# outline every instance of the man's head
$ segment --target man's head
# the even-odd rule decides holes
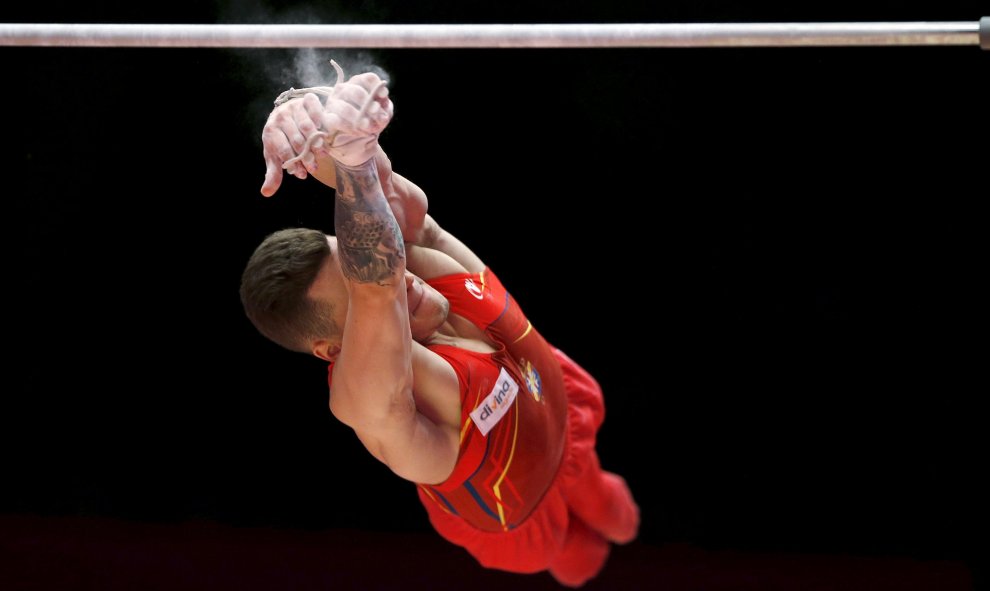
[[[333,257],[328,237],[321,231],[303,228],[291,228],[275,232],[266,237],[251,256],[242,274],[240,296],[246,314],[255,327],[266,337],[289,350],[311,354],[313,343],[318,340],[339,339],[342,327],[335,318],[335,301],[328,299],[316,299],[309,296],[310,288],[320,272]]]
[[[347,287],[336,255],[336,238],[312,229],[294,228],[278,231],[265,238],[252,255],[242,275],[240,294],[246,314],[258,330],[269,339],[290,350],[311,354],[331,362],[339,353],[348,304]],[[431,337],[446,320],[449,312],[449,302],[435,289],[418,277],[407,271],[405,275],[405,293],[412,339],[422,342]]]

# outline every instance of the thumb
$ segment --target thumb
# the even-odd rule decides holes
[[[281,184],[283,177],[283,171],[281,166],[278,166],[274,160],[268,158],[266,161],[266,171],[264,181],[261,190],[261,194],[266,197],[271,197],[277,191]]]

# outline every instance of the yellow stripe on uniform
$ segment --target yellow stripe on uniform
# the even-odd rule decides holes
[[[436,497],[431,493],[427,487],[420,485],[420,488],[440,507],[445,513],[452,514],[450,510],[445,506],[445,504],[436,499]]]
[[[470,415],[469,414],[461,430],[459,443],[463,443],[465,437],[472,422]],[[481,390],[479,389],[476,395],[476,399],[474,403],[471,408],[473,409],[477,407],[478,402],[480,398]]]
[[[469,428],[472,423],[471,417],[468,416],[461,431],[460,436],[459,443],[463,443],[464,439]]]
[[[500,485],[506,476],[513,459],[517,440],[519,412],[518,396],[513,404],[516,408],[512,446],[506,464],[505,468],[493,487],[494,493],[497,500],[497,506],[500,520],[503,530],[508,530],[505,521],[501,496],[500,491]]]
[[[532,325],[529,321],[526,329],[523,334],[514,341],[513,344],[517,343],[527,336],[532,330]]]

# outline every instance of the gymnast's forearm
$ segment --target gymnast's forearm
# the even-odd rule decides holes
[[[335,225],[341,268],[345,277],[353,284],[374,284],[380,286],[397,286],[403,283],[405,268],[405,250],[400,229],[385,197],[379,178],[377,159],[373,159],[352,168],[335,162],[335,173],[338,187],[335,203]]]
[[[335,227],[337,238],[337,256],[346,282],[349,300],[340,355],[334,369],[334,414],[354,428],[380,435],[383,428],[406,429],[416,408],[412,398],[412,352],[404,277],[406,265],[404,245],[380,187],[374,159],[353,167],[336,164],[338,184],[335,209]]]

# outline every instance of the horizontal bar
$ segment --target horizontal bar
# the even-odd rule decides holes
[[[537,24],[353,24],[345,25],[243,24],[22,24],[0,23],[0,46],[115,47],[193,47],[290,48],[313,47],[340,48],[504,48],[727,47],[858,46],[980,45],[980,21],[967,22],[781,23]]]

